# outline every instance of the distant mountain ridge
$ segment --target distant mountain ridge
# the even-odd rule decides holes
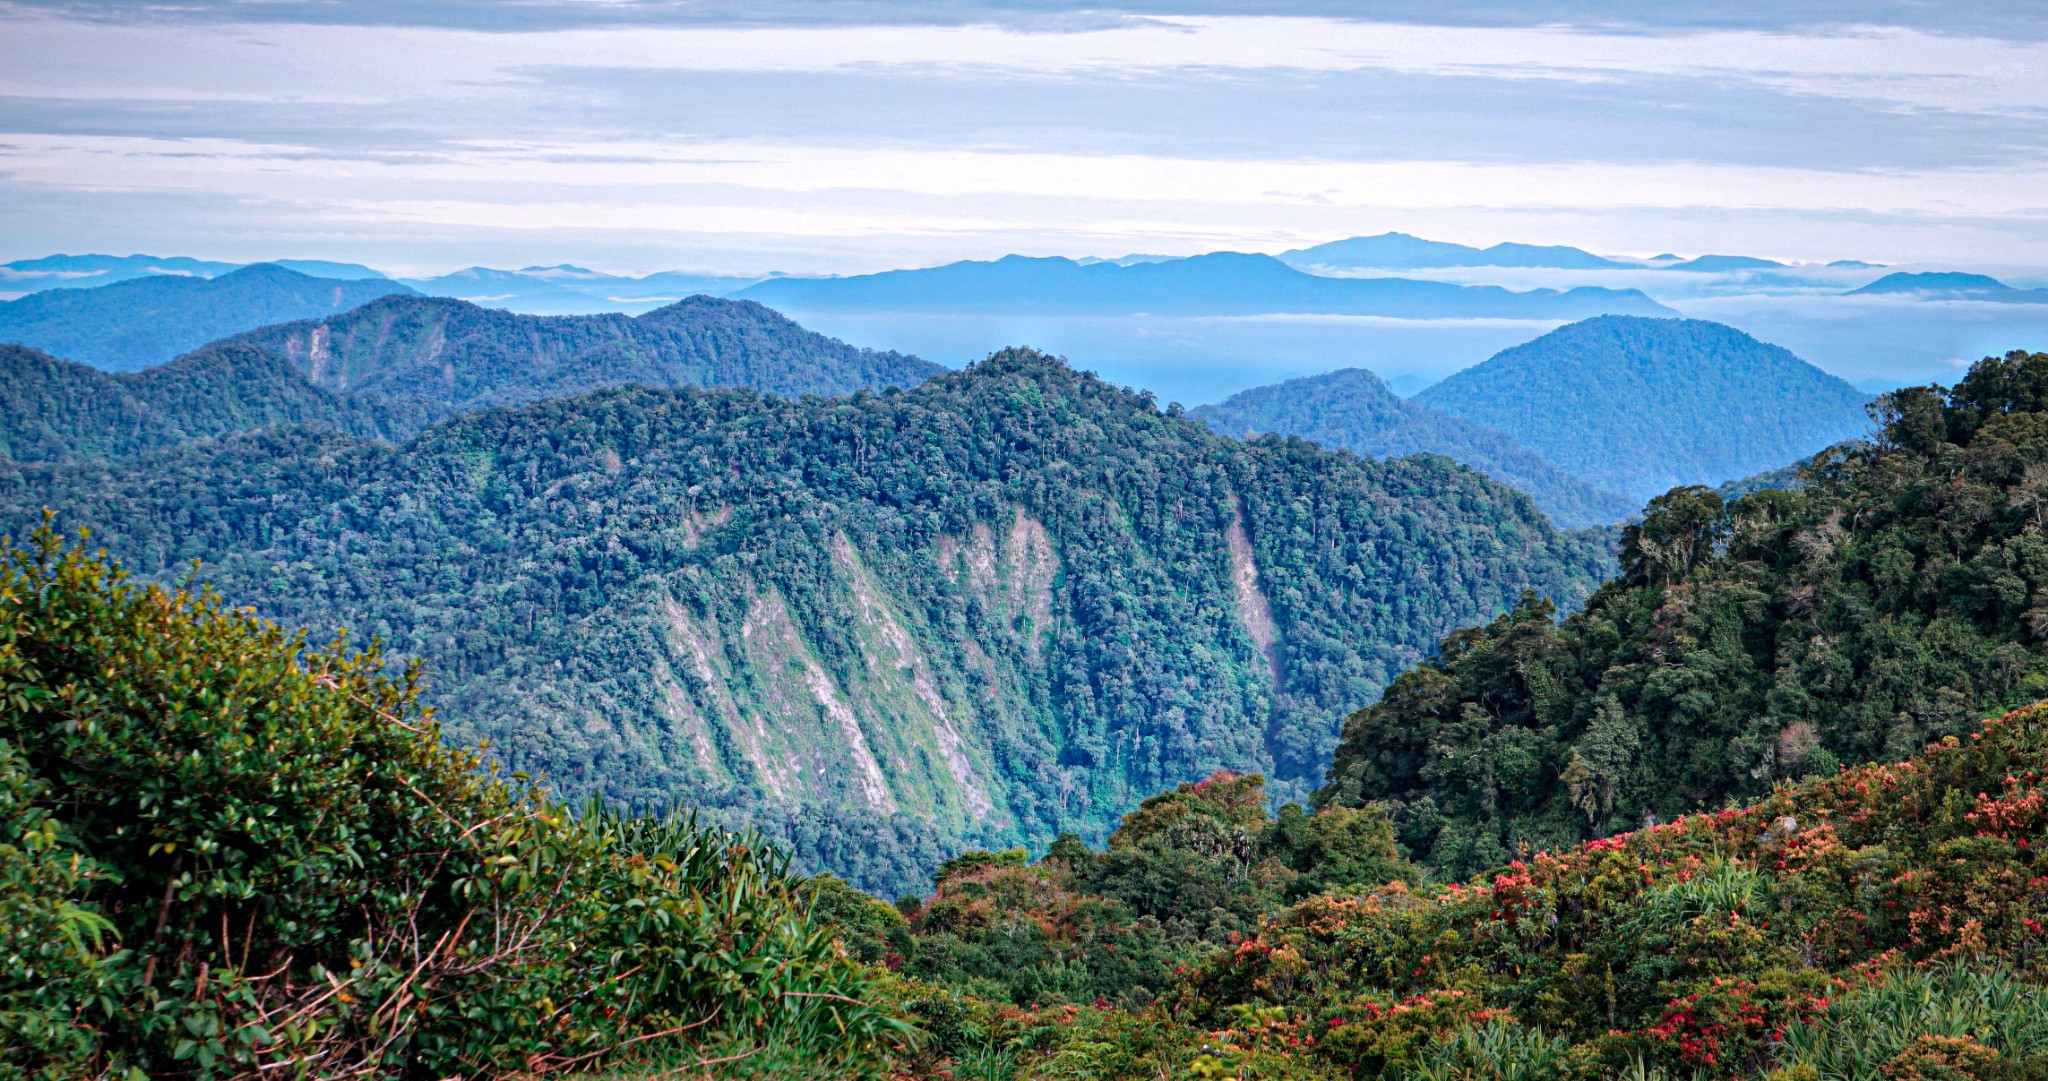
[[[58,255],[0,263],[0,291],[31,292],[54,288],[93,288],[122,281],[155,276],[217,277],[246,267],[265,264],[280,266],[309,276],[350,280],[386,278],[382,273],[360,264],[307,259],[279,259],[240,263],[182,257],[163,257],[139,254],[118,256],[100,254]]]
[[[1371,268],[1380,269],[1420,269],[1466,267],[1494,267],[1588,269],[1630,268],[1639,264],[1612,260],[1570,246],[1499,243],[1483,249],[1466,245],[1428,240],[1395,231],[1369,237],[1354,237],[1281,253],[1278,257],[1291,265]]]
[[[131,371],[159,364],[198,346],[258,326],[344,311],[382,295],[411,292],[405,286],[383,279],[351,281],[313,277],[271,264],[256,264],[212,278],[164,275],[136,278],[94,288],[46,290],[0,304],[0,342],[15,342],[108,370]]]
[[[1747,256],[1709,254],[1671,264],[1662,268],[1666,270],[1713,273],[1748,270],[1775,269],[1788,269],[1788,264],[1772,260]]]
[[[550,267],[531,266],[516,270],[471,267],[435,277],[402,280],[411,288],[426,295],[451,297],[528,314],[572,315],[609,311],[643,312],[697,295],[726,296],[762,280],[759,276],[700,274],[668,271],[639,276],[615,275],[564,264]]]
[[[1869,430],[1868,395],[1777,346],[1766,344],[1732,327],[1707,321],[1606,316],[1569,325],[1461,371],[1415,395],[1414,402],[1505,432],[1518,443],[1586,482],[1644,500],[1681,484],[1716,484],[1782,466]]]
[[[1084,265],[1068,258],[1009,256],[990,262],[963,261],[938,267],[829,279],[781,278],[754,285],[733,295],[798,312],[858,310],[958,312],[1051,312],[1112,315],[1128,314],[1217,315],[1280,313],[1324,313],[1426,318],[1454,317],[1579,318],[1603,313],[1676,314],[1638,291],[1588,287],[1523,291],[1401,278],[1335,278],[1304,273],[1271,256],[1222,252],[1182,259],[1122,265],[1108,261]]]
[[[534,314],[583,314],[611,309],[639,313],[698,294],[722,296],[764,279],[757,276],[662,271],[640,276],[605,273],[567,264],[506,270],[478,266],[425,278],[393,278],[365,265],[325,260],[280,259],[244,264],[186,257],[122,256],[87,254],[24,259],[0,265],[0,293],[32,293],[60,288],[91,289],[119,282],[156,277],[217,278],[257,265],[275,265],[312,277],[348,281],[389,280],[426,295],[448,296]]]
[[[1991,276],[1957,272],[1895,272],[1844,295],[1915,295],[1930,299],[1953,299],[1987,301],[2001,303],[2048,303],[2048,289],[2019,290]]]
[[[1518,444],[1506,434],[1400,398],[1371,371],[1355,367],[1244,391],[1222,402],[1196,407],[1189,414],[1225,434],[1242,437],[1267,432],[1299,436],[1332,448],[1343,448],[1374,457],[1395,457],[1418,453],[1437,453],[1470,466],[1529,495],[1551,520],[1566,528],[1617,522],[1638,510],[1638,500],[1586,484]]]

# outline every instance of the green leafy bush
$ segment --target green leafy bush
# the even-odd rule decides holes
[[[119,569],[44,530],[0,558],[0,999],[0,1076],[459,1076],[597,1065],[629,1055],[682,1064],[721,1059],[843,1076],[872,1072],[903,1025],[866,1001],[866,977],[809,918],[809,906],[774,851],[678,817],[628,817],[595,805],[575,815],[441,742],[431,717],[415,707],[418,669],[392,679],[376,650],[317,649],[210,596],[126,584]]]
[[[1784,1033],[1783,1077],[1830,1081],[1874,1081],[1899,1077],[1912,1070],[1926,1077],[1945,1067],[1952,1076],[1972,1067],[1977,1075],[2015,1078],[2048,1075],[2048,992],[2023,980],[2007,967],[1996,963],[1981,967],[1960,966],[1886,971],[1873,984],[1834,999],[1815,1017],[1788,1025]]]
[[[1291,802],[1270,817],[1262,776],[1221,771],[1147,799],[1126,815],[1100,852],[1065,834],[1034,864],[1023,849],[965,853],[940,866],[931,895],[909,906],[910,923],[896,953],[906,974],[1024,1008],[1074,1002],[1142,1008],[1172,993],[1180,973],[1294,898],[1333,887],[1372,888],[1415,877],[1415,868],[1400,856],[1387,820],[1372,809],[1340,809],[1311,814]]]

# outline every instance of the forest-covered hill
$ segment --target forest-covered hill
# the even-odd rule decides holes
[[[901,892],[962,843],[1042,843],[1064,829],[1099,838],[1136,799],[1223,766],[1267,771],[1280,791],[1303,794],[1321,774],[1340,716],[1425,655],[1443,630],[1500,612],[1526,587],[1570,607],[1610,564],[1597,543],[1553,530],[1524,496],[1441,458],[1366,461],[1290,439],[1235,442],[1042,356],[1018,350],[905,391],[793,400],[740,391],[617,390],[465,415],[398,447],[303,429],[274,429],[109,461],[14,465],[4,482],[5,520],[16,530],[48,505],[144,573],[173,574],[192,558],[225,593],[291,625],[347,627],[432,663],[428,695],[458,737],[494,737],[495,753],[569,793],[598,792],[639,807],[685,799],[770,829],[812,866],[836,866],[871,888]]]
[[[1560,624],[1548,604],[1532,598],[1509,615],[1446,637],[1437,656],[1395,681],[1380,702],[1351,716],[1319,800],[1336,807],[1372,802],[1388,808],[1406,845],[1439,868],[1460,873],[1502,863],[1525,849],[1564,846],[1719,802],[1761,795],[1780,779],[1831,773],[1838,764],[1900,759],[1931,739],[1966,733],[1978,718],[2048,694],[2048,534],[2048,354],[2015,353],[1981,362],[1954,389],[1906,388],[1881,399],[1874,441],[1847,444],[1813,460],[1796,490],[1758,489],[1727,503],[1710,488],[1680,488],[1652,501],[1642,522],[1623,529],[1621,573]]]
[[[17,462],[116,457],[225,433],[282,424],[314,425],[365,436],[390,435],[387,412],[373,399],[337,393],[311,384],[286,360],[266,350],[243,344],[224,344],[195,351],[172,362],[135,372],[112,373],[50,356],[30,347],[0,344],[0,454]]]
[[[1867,395],[1791,354],[1725,325],[1705,321],[1606,316],[1563,327],[1447,378],[1416,395],[1415,402],[1506,433],[1516,442],[1589,484],[1642,500],[1682,484],[1714,484],[1772,469],[1868,431]]]
[[[1505,434],[1400,398],[1370,370],[1351,368],[1243,391],[1221,402],[1195,408],[1189,413],[1227,435],[1244,436],[1264,432],[1296,435],[1327,446],[1379,457],[1430,452],[1468,464],[1515,488],[1527,492],[1552,520],[1568,528],[1617,522],[1638,510],[1638,501],[1585,484],[1517,444]]]
[[[443,298],[392,295],[330,319],[268,327],[199,348],[171,362],[135,372],[109,373],[20,346],[0,345],[0,449],[16,462],[118,456],[193,439],[283,424],[309,425],[363,436],[408,437],[430,422],[458,411],[626,384],[661,386],[742,385],[794,395],[913,384],[943,369],[912,357],[862,350],[811,332],[756,304],[697,297],[641,316],[525,317]]]
[[[335,316],[255,329],[236,340],[276,352],[292,361],[316,385],[381,399],[405,424],[416,426],[454,413],[630,384],[658,387],[744,386],[783,395],[847,393],[859,389],[914,385],[944,368],[908,355],[862,349],[811,331],[756,303],[697,296],[633,317],[612,313],[578,316],[530,316],[439,297],[391,296]]]
[[[212,278],[159,274],[86,289],[49,289],[0,304],[0,341],[25,344],[58,356],[110,370],[129,371],[163,363],[206,343],[259,326],[344,311],[383,295],[410,292],[404,286],[382,279],[346,281],[314,277],[270,264],[256,264]]]

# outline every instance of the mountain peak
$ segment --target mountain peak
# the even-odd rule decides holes
[[[1731,326],[1704,320],[1603,316],[1567,325],[1468,368],[1419,393],[1415,401],[1500,430],[1577,477],[1643,500],[1680,484],[1715,484],[1782,465],[1867,431],[1866,394],[1779,347],[1762,342]]]
[[[1554,521],[1569,527],[1611,523],[1635,511],[1636,501],[1579,481],[1501,433],[1397,396],[1375,373],[1363,368],[1347,368],[1243,391],[1219,403],[1197,407],[1191,415],[1225,434],[1243,438],[1266,432],[1299,436],[1332,447],[1381,458],[1433,453],[1459,461],[1525,493]]]

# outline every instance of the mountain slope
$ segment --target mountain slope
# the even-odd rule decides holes
[[[1865,394],[1788,352],[1724,325],[1705,321],[1602,317],[1567,326],[1465,369],[1414,396],[1418,403],[1507,433],[1513,440],[1588,483],[1643,500],[1680,484],[1713,484],[1778,467],[1868,430]]]
[[[133,373],[109,373],[22,346],[0,344],[0,454],[19,462],[120,456],[230,432],[281,424],[321,426],[367,436],[387,434],[388,421],[376,403],[312,386],[282,358],[253,346],[225,344],[198,350],[168,364]]]
[[[1068,259],[1010,256],[991,262],[961,262],[939,267],[830,279],[785,278],[767,281],[733,294],[791,311],[882,310],[965,312],[1059,312],[1081,314],[1252,314],[1281,312],[1379,315],[1421,318],[1472,316],[1535,318],[1578,318],[1601,313],[1674,314],[1638,291],[1584,287],[1561,292],[1544,288],[1517,293],[1501,288],[1395,278],[1335,278],[1303,273],[1270,256],[1222,252],[1190,258],[1122,265],[1108,261],[1084,265]]]
[[[1627,268],[1635,264],[1606,259],[1573,247],[1500,243],[1484,249],[1459,244],[1431,241],[1395,231],[1370,237],[1355,237],[1282,253],[1279,258],[1291,265],[1396,269],[1496,266],[1501,267],[1587,269]]]
[[[1376,375],[1364,369],[1347,369],[1244,391],[1224,401],[1195,408],[1189,414],[1230,436],[1247,436],[1261,432],[1295,435],[1332,447],[1380,457],[1430,452],[1458,460],[1530,495],[1540,509],[1561,526],[1572,527],[1616,522],[1637,510],[1637,501],[1592,487],[1568,475],[1502,433],[1399,398]]]
[[[1622,531],[1622,573],[1559,625],[1547,606],[1531,600],[1510,616],[1447,637],[1436,658],[1397,679],[1379,703],[1350,717],[1320,798],[1335,804],[1386,801],[1412,850],[1459,874],[1504,862],[1522,847],[1558,847],[1681,812],[1763,794],[1776,779],[1833,772],[1836,763],[1901,759],[1931,739],[1963,735],[1982,716],[2048,695],[2048,546],[2042,532],[2048,463],[2048,353],[1983,360],[1955,389],[1906,388],[1882,400],[1879,438],[1834,449],[1804,470],[1798,489],[1761,489],[1727,504],[1708,488],[1682,488],[1652,501],[1643,521]]]
[[[312,277],[269,264],[256,264],[212,279],[163,275],[139,278],[90,289],[51,289],[0,304],[0,342],[16,342],[105,369],[127,371],[158,364],[205,343],[258,326],[343,311],[382,295],[407,292],[404,286],[385,280],[343,281]]]
[[[781,395],[832,394],[914,384],[945,369],[912,356],[860,349],[805,329],[759,304],[697,296],[634,318],[612,313],[586,316],[527,316],[444,298],[394,295],[337,316],[261,328],[235,339],[285,356],[317,385],[385,400],[394,413],[415,426],[457,412],[633,383],[651,386],[746,386]]]
[[[1136,798],[1224,766],[1261,769],[1297,795],[1321,772],[1341,714],[1425,654],[1441,630],[1497,612],[1526,586],[1571,604],[1608,562],[1595,542],[1552,530],[1521,496],[1439,457],[1369,462],[1293,440],[1233,441],[1039,355],[1013,351],[906,392],[793,400],[732,391],[626,389],[466,415],[399,447],[284,429],[112,462],[18,466],[5,478],[0,523],[25,522],[50,505],[143,573],[174,573],[194,557],[223,591],[288,624],[380,635],[395,652],[425,654],[438,676],[429,691],[457,735],[488,737],[511,764],[544,773],[555,786],[644,806],[684,799],[771,830],[812,864],[836,867],[869,887],[904,892],[961,843],[1045,842],[1064,829],[1099,837]]]

